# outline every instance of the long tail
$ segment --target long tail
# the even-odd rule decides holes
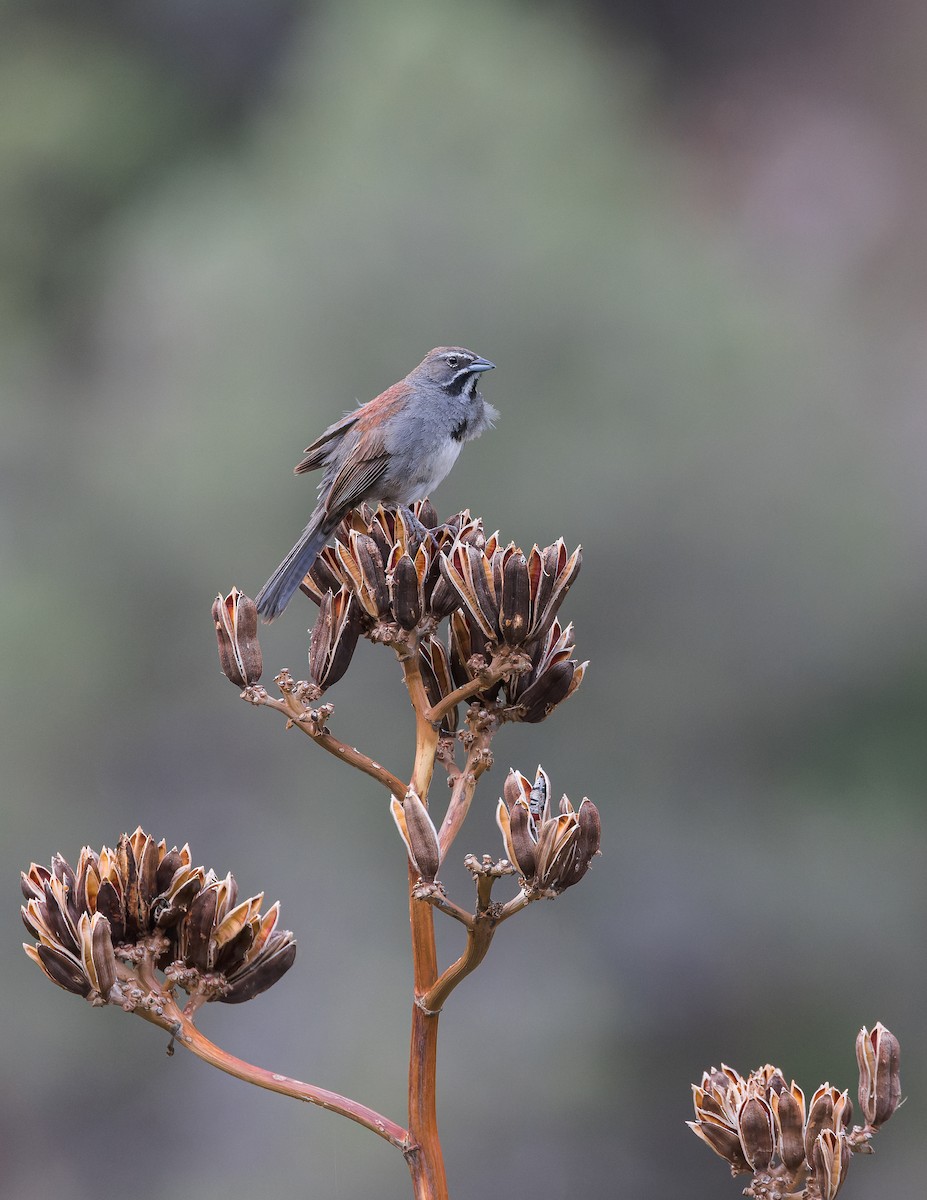
[[[257,611],[269,622],[281,613],[297,590],[332,531],[324,521],[321,513],[314,513],[299,539],[263,587],[256,599]]]

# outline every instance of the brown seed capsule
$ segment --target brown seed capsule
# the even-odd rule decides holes
[[[804,1133],[804,1100],[800,1088],[793,1082],[791,1089],[781,1091],[770,1099],[776,1118],[779,1134],[779,1152],[783,1163],[788,1171],[795,1173],[805,1160]]]
[[[416,793],[410,790],[403,799],[403,807],[413,860],[424,883],[433,882],[440,866],[440,850],[437,832],[426,807]]]
[[[412,512],[423,527],[430,530],[435,529],[438,525],[438,518],[436,510],[429,499],[427,498],[416,502],[412,506]]]
[[[511,834],[511,848],[512,861],[526,879],[530,880],[534,878],[537,872],[536,839],[532,838],[531,829],[531,819],[526,801],[522,800],[514,804],[509,815]]]
[[[262,656],[257,637],[257,611],[254,601],[234,587],[227,597],[218,596],[213,604],[212,611],[216,632],[221,670],[235,686],[244,687],[259,682],[263,669]]]
[[[510,645],[520,645],[528,638],[531,612],[530,584],[527,561],[522,553],[516,550],[505,558],[502,573],[501,600],[499,615],[499,629],[503,640]]]
[[[816,1138],[808,1158],[813,1170],[813,1178],[818,1190],[821,1200],[835,1200],[840,1188],[845,1180],[851,1156],[851,1152],[847,1135],[843,1132],[836,1133],[830,1129],[825,1129]]]
[[[805,1151],[807,1159],[811,1163],[813,1149],[816,1139],[823,1130],[827,1129],[834,1130],[834,1104],[839,1095],[836,1089],[827,1084],[822,1084],[813,1094],[809,1103],[805,1134]]]
[[[390,615],[389,595],[384,566],[384,560],[376,543],[372,537],[361,533],[352,532],[349,541],[351,552],[360,569],[361,581],[358,593],[358,598],[363,608],[375,618],[384,619]]]
[[[413,559],[405,553],[397,561],[391,573],[389,590],[392,602],[392,610],[396,620],[403,629],[412,630],[421,619],[423,603],[419,577]]]
[[[326,547],[318,556],[301,586],[303,591],[318,604],[327,592],[337,592],[346,581],[338,565],[333,547]]]
[[[727,1125],[709,1118],[686,1122],[690,1129],[699,1137],[716,1153],[729,1163],[733,1174],[747,1173],[750,1169],[745,1158],[738,1134]]]
[[[897,1038],[879,1022],[870,1033],[864,1026],[860,1031],[856,1043],[856,1051],[859,1070],[859,1085],[858,1096],[861,1109],[869,1126],[877,1128],[891,1117],[900,1102],[901,1097],[900,1078],[900,1047]]]
[[[560,892],[578,883],[586,874],[593,858],[598,853],[601,826],[598,811],[589,799],[584,799],[576,815],[577,833],[570,843],[568,855],[564,856],[558,870],[557,888]],[[567,811],[573,813],[571,804]],[[569,802],[564,796],[564,800],[569,806]]]
[[[458,541],[446,553],[441,555],[441,569],[447,581],[457,594],[457,602],[469,615],[487,639],[493,640],[497,635],[498,607],[492,585],[491,563],[487,563],[481,550],[473,545]],[[483,567],[489,568],[489,579]]]
[[[511,769],[506,778],[503,788],[505,802],[509,812],[518,800],[523,799],[527,802],[530,796],[532,788],[529,780],[515,769]]]
[[[422,677],[429,704],[433,706],[438,704],[446,698],[454,688],[448,652],[443,643],[437,637],[430,637],[427,641],[422,643],[419,649]],[[445,733],[454,733],[458,724],[458,711],[456,706],[442,719],[441,728]]]
[[[758,1096],[748,1096],[741,1107],[738,1117],[739,1134],[745,1157],[749,1165],[756,1171],[764,1170],[769,1166],[776,1148],[775,1125],[771,1108],[767,1100]]]
[[[61,988],[86,998],[92,990],[91,984],[80,964],[62,950],[41,943],[34,947],[24,943],[25,952],[38,963],[49,978]]]
[[[296,954],[296,942],[290,931],[279,931],[271,936],[260,955],[252,961],[248,961],[236,972],[229,977],[229,990],[215,998],[221,1002],[231,1004],[244,1002],[255,997],[275,984],[293,964]]]
[[[542,636],[551,626],[561,605],[578,574],[582,563],[581,547],[577,547],[572,555],[568,555],[562,538],[542,552],[543,574],[539,577],[537,592],[533,596],[531,630],[530,635],[533,639]]]
[[[95,988],[105,1000],[116,981],[117,977],[115,956],[108,921],[99,913],[94,913],[92,917],[85,912],[80,919],[85,924],[86,934],[82,928],[82,948],[84,952],[85,969],[91,967],[87,972]]]
[[[434,881],[440,865],[440,851],[437,832],[425,806],[415,792],[410,790],[401,802],[395,797],[391,798],[390,810],[397,828],[405,844],[410,860],[424,882],[429,883]]]
[[[540,723],[570,694],[575,665],[572,661],[553,664],[530,684],[520,696],[518,701],[521,712],[521,720],[525,723]]]
[[[209,958],[210,942],[218,904],[218,893],[215,885],[210,885],[200,891],[181,924],[180,931],[182,957],[186,966],[205,972],[210,966]]]
[[[351,662],[362,628],[362,620],[358,603],[348,587],[344,585],[337,594],[326,593],[320,604],[319,613],[310,638],[309,660],[310,674],[314,682],[323,690],[333,685],[343,676]]]

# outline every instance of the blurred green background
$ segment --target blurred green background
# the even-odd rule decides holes
[[[546,765],[556,789],[601,806],[604,854],[581,887],[504,927],[482,969],[453,995],[442,1022],[439,1107],[453,1196],[736,1197],[740,1187],[686,1128],[692,1082],[721,1059],[745,1071],[770,1059],[809,1090],[825,1079],[855,1092],[854,1034],[880,1018],[901,1038],[905,1106],[851,1173],[847,1197],[917,1196],[927,1073],[925,887],[927,292],[926,10],[899,0],[584,3],[242,0],[6,0],[0,7],[0,631],[4,829],[2,1200],[55,1191],[82,1200],[118,1186],[145,1200],[179,1190],[203,1200],[247,1196],[398,1200],[410,1191],[403,1160],[356,1126],[222,1077],[116,1010],[95,1011],[47,983],[20,950],[18,870],[143,826],[281,904],[301,950],[286,981],[249,1005],[204,1012],[204,1032],[241,1057],[351,1094],[402,1120],[410,988],[403,852],[379,790],[239,699],[218,671],[209,604],[235,583],[253,595],[303,526],[315,492],[290,474],[303,446],[346,409],[404,375],[434,343],[464,343],[499,364],[484,390],[503,415],[433,498],[443,516],[467,505],[515,542],[582,541],[586,566],[565,607],[590,670],[582,690],[545,725],[503,730],[459,851],[502,852],[491,814],[507,767]],[[394,661],[365,643],[333,698],[335,732],[405,773],[413,728]],[[302,669],[313,608],[299,599],[262,638],[267,668]],[[443,872],[459,899],[470,896],[459,863]],[[460,949],[456,928],[440,929],[445,962]]]

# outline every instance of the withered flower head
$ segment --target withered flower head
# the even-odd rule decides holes
[[[888,1099],[884,1108],[894,1110],[900,1094],[897,1078],[898,1047],[887,1030],[879,1024],[870,1034],[864,1027],[856,1043],[860,1066],[860,1102],[866,1115],[867,1127],[852,1126],[852,1104],[847,1093],[825,1083],[815,1090],[806,1108],[804,1093],[794,1081],[787,1087],[782,1071],[768,1064],[752,1072],[746,1080],[730,1067],[704,1072],[700,1086],[692,1086],[696,1120],[687,1124],[708,1146],[727,1161],[734,1175],[753,1171],[757,1177],[749,1195],[815,1196],[815,1200],[833,1200],[844,1182],[852,1153],[866,1151],[876,1127],[870,1116],[879,1107],[868,1084],[878,1073],[877,1060],[884,1060],[884,1092],[895,1097],[895,1105]]]
[[[260,916],[261,895],[235,906],[237,887],[231,874],[221,881],[201,866],[193,867],[188,847],[168,849],[138,828],[133,835],[123,835],[115,849],[105,847],[98,853],[85,846],[75,870],[58,854],[48,868],[34,864],[22,875],[23,921],[37,944],[23,947],[54,983],[97,1004],[116,1003],[130,1009],[137,1006],[139,997],[151,992],[151,972],[156,968],[168,974],[167,993],[175,983],[203,999],[237,1003],[258,994],[278,980],[295,959],[295,940],[289,931],[276,931],[278,905]],[[137,974],[141,963],[149,973],[143,985]]]
[[[352,511],[339,527],[332,545],[323,549],[303,583],[303,590],[319,604],[327,593],[345,588],[354,596],[363,615],[365,633],[372,631],[380,622],[394,622],[405,630],[412,630],[430,611],[433,590],[440,577],[438,558],[441,546],[454,536],[448,528],[439,526],[431,504],[424,500],[408,508],[386,508],[381,505],[374,511],[366,504]],[[448,614],[448,608],[437,614],[437,620]]]
[[[420,631],[424,677],[432,705],[471,681],[497,655],[504,666],[493,684],[473,697],[480,703],[498,705],[503,720],[533,722],[542,720],[581,684],[586,665],[570,658],[574,643],[572,626],[562,627],[555,617],[581,566],[581,549],[568,553],[562,539],[542,549],[535,546],[527,556],[513,542],[503,546],[497,533],[486,536],[481,522],[464,509],[442,525],[428,502],[420,502],[409,508],[359,506],[340,523],[333,543],[322,550],[302,584],[303,590],[323,608],[313,636],[314,682],[327,687],[346,670],[357,635],[402,645],[405,633]],[[448,653],[428,647],[439,622],[451,618]],[[445,732],[456,728],[456,712],[445,718]],[[344,641],[337,640],[336,629],[344,627]],[[331,598],[340,597],[337,616]],[[338,668],[325,669],[337,658]]]
[[[256,683],[260,680],[263,669],[262,655],[257,636],[257,609],[252,599],[235,588],[224,599],[220,594],[213,603],[212,612],[216,631],[221,669],[228,679],[239,687],[245,687]]]
[[[513,769],[507,778],[503,796],[497,807],[497,822],[502,833],[509,859],[523,877],[525,888],[542,895],[555,896],[581,880],[599,849],[601,827],[598,809],[586,798],[576,812],[566,795],[561,798],[558,816],[550,816],[550,781],[545,771],[539,766],[534,783]]]

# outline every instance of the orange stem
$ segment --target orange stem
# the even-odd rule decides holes
[[[433,908],[414,897],[413,891],[419,879],[415,870],[409,863],[409,903],[415,1003],[412,1012],[409,1070],[409,1137],[413,1147],[406,1155],[412,1177],[415,1200],[448,1200],[446,1176],[436,1114],[436,1081],[438,1014],[422,1008],[419,1001],[433,986],[438,977]],[[428,704],[417,656],[413,654],[402,661],[405,680],[416,714],[416,754],[410,786],[426,805],[439,739],[438,731],[427,718]]]
[[[367,1106],[339,1094],[248,1063],[223,1050],[206,1038],[173,1002],[168,1001],[160,1014],[141,1007],[135,1010],[138,1015],[168,1031],[180,1045],[211,1065],[239,1079],[274,1092],[310,1103],[348,1118],[374,1132],[408,1155],[409,1151],[409,1135],[407,1130]]]

